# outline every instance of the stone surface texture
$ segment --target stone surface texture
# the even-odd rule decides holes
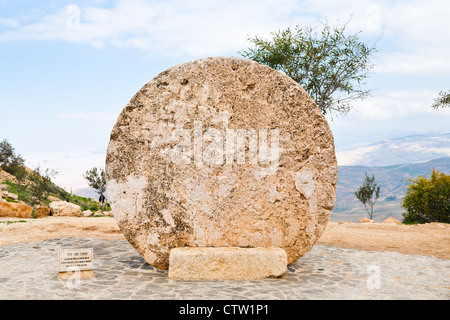
[[[31,218],[32,216],[32,207],[29,206],[25,204],[18,203],[4,202],[0,202],[0,217],[5,217],[26,218]]]
[[[214,248],[214,247],[203,248],[199,247],[195,248],[184,247],[182,248],[175,248],[170,251],[169,260],[169,267],[168,278],[174,280],[252,280],[263,279],[269,277],[279,277],[286,273],[287,269],[287,256],[285,251],[280,248],[249,248],[227,247]]]
[[[376,221],[366,218],[363,218],[358,222],[363,223],[376,223]]]
[[[56,216],[75,216],[79,217],[83,216],[81,209],[81,207],[75,204],[64,201],[54,201],[49,204],[50,212],[51,210],[51,215]]]
[[[325,246],[317,244],[305,256],[288,266],[288,270],[283,277],[248,281],[175,281],[168,279],[167,272],[150,267],[127,241],[66,237],[57,239],[50,239],[32,244],[25,242],[0,247],[0,300],[181,300],[299,300],[299,311],[306,300],[448,300],[450,283],[450,260],[418,255],[408,255],[392,252],[365,251]],[[67,248],[94,248],[94,278],[77,280],[73,277],[67,281],[58,280],[58,251]],[[376,270],[374,266],[380,267],[380,285],[376,287]],[[165,316],[170,316],[165,309]],[[273,310],[268,311],[273,315]]]
[[[94,213],[90,210],[86,210],[82,212],[83,216],[85,217],[89,217],[94,216]]]
[[[328,222],[335,202],[335,191],[338,172],[332,133],[324,116],[306,92],[292,79],[268,67],[245,59],[216,57],[191,61],[171,68],[161,73],[141,88],[122,111],[111,133],[106,162],[107,188],[115,218],[125,237],[149,264],[160,269],[168,269],[170,249],[178,247],[280,247],[286,251],[289,265],[308,252],[319,238]],[[239,158],[237,140],[228,139],[228,132],[246,132],[250,138],[258,137],[258,151],[251,147],[249,142],[244,146],[245,158]],[[277,141],[279,146],[278,157],[267,158],[262,151],[273,151]],[[188,140],[182,134],[187,132],[191,134]],[[226,148],[230,143],[236,150]]]
[[[9,181],[13,183],[17,183],[18,182],[16,178],[12,175],[1,169],[0,170],[0,183],[2,183],[6,181]]]
[[[382,223],[392,224],[401,225],[402,223],[396,219],[392,217],[390,217],[382,221]]]
[[[44,207],[37,207],[35,211],[35,217],[38,218],[43,218],[49,216],[51,212],[50,208]]]

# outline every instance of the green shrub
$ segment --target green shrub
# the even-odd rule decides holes
[[[8,192],[11,193],[18,195],[18,199],[21,201],[23,201],[27,202],[28,198],[27,194],[26,193],[26,187],[22,185],[13,183],[9,181],[4,181],[6,182],[2,183],[8,186],[7,189]]]
[[[410,185],[407,186],[406,195],[403,200],[402,207],[407,211],[403,215],[403,223],[420,223],[437,222],[450,223],[450,176],[433,169],[430,178],[420,176],[414,179],[412,179]]]
[[[70,202],[71,202],[80,206],[82,210],[83,211],[87,210],[91,210],[93,212],[98,212],[96,211],[100,210],[100,206],[98,202],[91,199],[78,196],[70,196]]]

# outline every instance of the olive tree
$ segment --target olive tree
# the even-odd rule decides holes
[[[84,177],[87,181],[88,185],[92,188],[101,196],[106,190],[106,174],[104,168],[99,168],[95,167],[90,170],[86,171],[86,173]],[[103,200],[101,204],[103,211]]]
[[[21,182],[25,177],[26,172],[24,166],[25,160],[18,154],[16,154],[15,150],[11,144],[5,139],[0,142],[0,168],[5,171],[13,175]]]
[[[273,39],[266,40],[258,36],[248,39],[255,46],[239,53],[244,57],[280,71],[289,76],[303,87],[315,101],[318,106],[324,114],[331,112],[346,113],[351,109],[351,101],[358,99],[362,99],[368,95],[370,91],[361,89],[369,72],[373,66],[370,61],[372,54],[376,51],[375,44],[370,46],[361,41],[358,33],[349,36],[345,32],[348,23],[342,26],[330,27],[327,23],[323,23],[323,28],[318,32],[311,27],[302,28],[297,25],[293,31],[289,28],[271,34]]]
[[[376,202],[379,197],[380,191],[380,186],[377,182],[376,184],[374,174],[371,178],[365,172],[365,179],[362,186],[359,187],[354,193],[357,198],[364,206],[368,214],[370,219],[372,220],[374,211],[374,206]]]

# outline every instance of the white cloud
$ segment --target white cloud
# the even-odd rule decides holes
[[[15,28],[19,27],[20,23],[19,20],[15,19],[4,19],[0,18],[0,25],[2,25],[6,27]]]
[[[342,23],[346,22],[352,14],[352,18],[346,30],[353,33],[363,31],[362,35],[375,40],[382,35],[377,45],[378,49],[375,72],[382,73],[394,73],[444,76],[450,74],[450,44],[447,40],[450,36],[450,19],[447,18],[450,11],[450,2],[438,0],[423,1],[415,0],[380,1],[366,0],[345,0],[341,1],[321,0],[305,2],[305,9],[322,17],[327,17],[330,23],[338,20]]]
[[[47,168],[55,170],[59,172],[53,180],[56,184],[64,187],[69,193],[71,189],[74,191],[78,189],[89,187],[83,177],[87,170],[89,170],[95,166],[98,167],[105,167],[106,154],[98,154],[88,150],[73,150],[69,152],[54,152],[31,154],[24,154],[25,160],[27,158],[26,165],[33,169],[39,166],[44,169]]]
[[[39,20],[4,32],[0,36],[0,40],[43,39],[85,43],[100,48],[106,45],[137,48],[158,54],[171,55],[185,54],[196,55],[210,55],[239,50],[248,45],[247,36],[266,34],[278,29],[285,27],[291,23],[290,12],[298,8],[299,4],[294,0],[272,1],[233,1],[223,2],[187,1],[176,0],[164,1],[118,0],[113,8],[86,7],[68,6],[60,9],[53,13],[42,16]]]
[[[424,116],[430,116],[437,115],[450,117],[450,109],[444,109],[436,110],[431,108],[432,101],[437,95],[437,91],[423,90],[393,90],[391,91],[379,91],[374,96],[366,98],[365,100],[355,103],[355,107],[351,112],[349,118],[356,118],[360,121],[383,121],[395,119],[400,119],[408,117],[416,117],[419,119]]]
[[[386,73],[411,75],[415,74],[433,76],[447,76],[450,71],[450,61],[448,58],[450,54],[450,49],[445,49],[432,48],[425,50],[416,50],[416,52],[397,52],[381,54],[373,70],[378,73]]]
[[[272,32],[298,24],[302,26],[317,26],[318,22],[327,18],[330,24],[345,23],[352,17],[347,30],[352,33],[360,31],[369,38],[377,39],[383,32],[383,36],[378,44],[380,50],[375,71],[383,73],[426,74],[447,75],[450,71],[450,44],[445,40],[450,38],[450,20],[447,16],[450,9],[450,2],[437,0],[423,1],[387,1],[355,0],[333,1],[327,0],[305,1],[286,0],[278,1],[233,0],[229,1],[193,1],[171,0],[167,1],[117,0],[112,7],[85,6],[81,7],[74,5],[66,6],[52,13],[42,14],[37,18],[33,13],[34,21],[30,23],[26,17],[21,21],[16,17],[0,20],[0,24],[6,25],[10,29],[0,34],[0,40],[42,39],[83,43],[99,48],[110,45],[119,47],[134,48],[166,56],[174,56],[188,54],[192,56],[207,55],[218,55],[241,50],[249,46],[248,36],[267,36]]]
[[[379,91],[374,96],[366,98],[365,100],[354,103],[354,108],[345,116],[340,115],[329,121],[335,140],[337,152],[350,148],[354,149],[375,142],[395,137],[399,137],[418,133],[443,132],[447,132],[449,127],[450,119],[450,108],[444,108],[436,110],[430,107],[438,92],[426,90],[392,90],[390,91]],[[341,153],[341,159],[346,163],[351,160],[350,157],[358,158],[362,155],[358,152],[354,154],[346,155],[347,159],[344,159]]]
[[[345,165],[354,165],[360,163],[360,162],[364,157],[367,153],[378,151],[377,150],[381,147],[378,145],[374,146],[366,146],[351,150],[340,151],[336,152],[336,156],[338,163],[340,166]]]

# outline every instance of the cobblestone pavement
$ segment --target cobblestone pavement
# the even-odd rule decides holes
[[[161,300],[178,299],[203,300],[212,299],[274,300],[305,299],[424,299],[445,300],[450,299],[450,260],[421,256],[405,255],[393,252],[375,252],[346,249],[317,245],[306,255],[288,267],[289,271],[281,278],[251,281],[176,281],[167,279],[167,272],[157,270],[148,265],[126,240],[105,240],[78,238],[61,238],[30,244],[17,244],[0,247],[0,300],[17,299],[60,299],[67,300],[90,299],[157,299]],[[94,248],[94,278],[58,280],[58,250],[65,248]]]

